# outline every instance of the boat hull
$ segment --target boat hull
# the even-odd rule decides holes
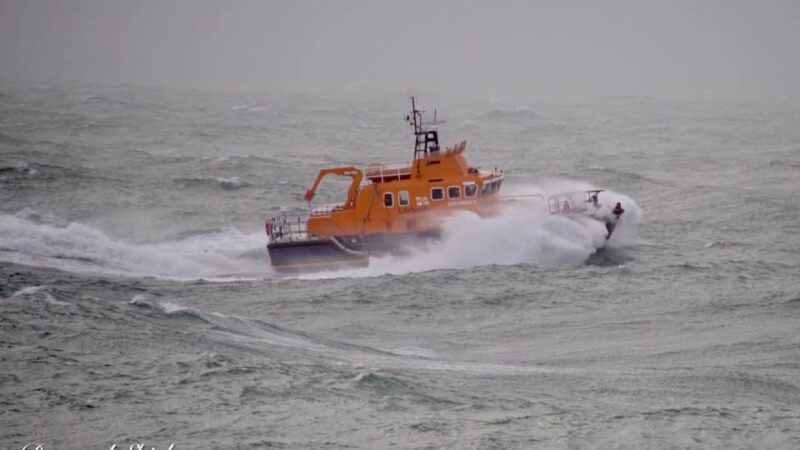
[[[363,236],[364,248],[371,256],[379,256],[387,254],[392,254],[399,255],[406,254],[409,250],[423,246],[432,240],[440,239],[442,232],[440,228],[433,228],[429,230],[410,232],[393,233],[375,234]]]
[[[379,256],[389,254],[402,254],[431,240],[440,238],[441,234],[440,229],[433,229],[419,232],[368,235],[361,238],[349,237],[333,237],[326,239],[305,239],[271,243],[267,246],[272,266],[277,272],[290,273],[324,271],[363,267],[369,266],[369,256]]]
[[[291,273],[336,270],[351,268],[364,267],[368,265],[368,255],[358,252],[349,252],[331,239],[315,239],[284,242],[269,243],[267,247],[273,269],[282,273]]]

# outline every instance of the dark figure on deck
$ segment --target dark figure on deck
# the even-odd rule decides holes
[[[615,207],[612,211],[612,213],[618,220],[620,217],[625,211],[622,207],[620,202],[617,202]]]
[[[617,222],[625,211],[622,207],[620,202],[617,202],[614,209],[612,211],[613,219],[606,221],[605,225],[608,233],[605,239],[609,239],[615,228]]]

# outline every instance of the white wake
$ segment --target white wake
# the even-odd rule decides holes
[[[262,233],[246,234],[234,228],[195,236],[175,241],[149,244],[134,244],[110,237],[98,229],[76,222],[66,224],[46,223],[12,215],[0,215],[0,260],[27,265],[53,268],[75,272],[91,272],[177,279],[218,279],[263,277],[269,273],[265,247],[266,240]]]

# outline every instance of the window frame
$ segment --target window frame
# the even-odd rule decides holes
[[[408,191],[404,190],[405,191],[399,191],[398,194],[398,206],[402,208],[403,207],[409,207],[410,205],[410,195]],[[405,203],[404,205],[403,199],[404,193],[405,195]]]
[[[447,198],[450,199],[460,199],[461,197],[461,186],[457,185],[452,185],[447,187]],[[455,196],[451,196],[451,190],[453,189],[457,189],[459,195]]]
[[[445,199],[445,195],[444,188],[442,187],[434,187],[430,189],[430,197],[432,201],[441,201]],[[434,191],[440,191],[442,195],[438,198],[437,199],[434,195]]]
[[[394,193],[392,192],[384,192],[383,195],[383,204],[385,208],[390,209],[388,208],[393,208],[395,204],[394,199]],[[387,205],[385,199],[389,198],[391,204]]]
[[[477,184],[474,182],[464,182],[463,185],[464,198],[472,198],[476,196],[477,196],[478,192]],[[468,188],[473,188],[472,195],[467,195],[468,191]]]

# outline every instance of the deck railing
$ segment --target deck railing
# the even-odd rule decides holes
[[[345,207],[343,203],[337,203],[333,204],[328,204],[320,206],[315,208],[311,211],[310,216],[321,216],[328,215],[332,212],[341,210]]]
[[[365,177],[371,180],[376,181],[384,182],[388,180],[397,180],[410,178],[412,173],[412,167],[406,162],[401,162],[399,163],[390,163],[386,164],[380,163],[373,163],[368,165],[364,171]]]
[[[265,223],[265,230],[270,242],[308,240],[309,238],[307,227],[307,220],[298,216],[278,216],[267,220]]]
[[[588,191],[581,191],[560,193],[548,197],[548,211],[552,214],[569,214],[574,212],[584,214],[595,214],[599,208],[599,204],[592,200],[594,196],[603,191],[597,190],[592,190]]]
[[[594,204],[591,197],[601,191],[591,190],[593,191],[585,191],[565,192],[547,196],[540,194],[504,195],[500,197],[500,201],[524,201],[537,200],[544,204],[546,203],[548,213],[554,215],[568,214],[572,213],[591,214],[596,211],[599,207]]]
[[[594,215],[598,212],[598,207],[593,200],[599,191],[580,191],[556,194],[546,197],[542,194],[529,194],[500,196],[498,200],[502,202],[508,202],[532,200],[539,200],[543,205],[546,201],[548,213],[555,215],[577,213]],[[265,223],[265,230],[270,242],[278,242],[320,239],[316,236],[308,234],[308,217],[280,215],[269,219]],[[310,216],[316,216],[327,215],[344,207],[342,203],[325,205],[311,211]]]

